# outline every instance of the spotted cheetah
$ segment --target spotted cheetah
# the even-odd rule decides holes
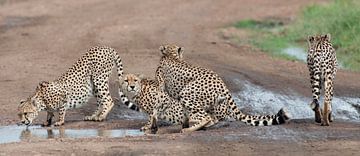
[[[236,105],[229,91],[219,75],[209,69],[193,65],[187,62],[183,58],[183,48],[175,45],[165,45],[160,47],[161,54],[162,54],[159,65],[156,72],[156,78],[160,85],[159,89],[164,89],[172,97],[179,100],[189,114],[190,118],[195,118],[200,121],[189,128],[185,128],[181,131],[186,132],[195,131],[206,126],[213,124],[228,117],[245,122],[247,124],[255,126],[264,126],[282,124],[290,119],[286,111],[282,109],[275,115],[260,116],[244,115]],[[215,104],[214,102],[217,97],[226,97],[226,103]],[[210,109],[213,111],[206,111]]]
[[[146,125],[141,128],[142,131],[153,133],[156,133],[157,129],[157,124],[158,119],[162,119],[176,125],[182,124],[183,128],[189,127],[189,122],[195,122],[197,119],[188,119],[183,108],[183,107],[179,101],[171,97],[165,92],[159,89],[159,85],[157,81],[152,79],[144,78],[137,76],[133,74],[126,74],[123,78],[119,83],[120,87],[124,94],[120,95],[121,99],[123,103],[131,103],[131,105],[128,105],[129,108],[137,111],[141,110],[149,115],[149,119]],[[224,98],[219,97],[215,103],[219,103],[223,102]],[[129,97],[130,101],[126,101]]]
[[[331,43],[331,37],[329,33],[325,35],[317,35],[308,37],[308,44],[309,46],[307,58],[307,64],[310,74],[310,79],[312,90],[312,94],[313,100],[309,106],[314,110],[315,114],[315,121],[319,123],[324,126],[329,126],[329,122],[332,122],[332,118],[331,114],[332,112],[332,108],[331,104],[333,96],[333,83],[337,70],[337,62],[336,53]],[[323,110],[320,109],[319,101],[320,95],[320,91],[322,87],[324,87],[325,95]]]
[[[37,116],[39,111],[47,111],[47,119],[43,126],[48,126],[50,125],[55,112],[59,112],[59,121],[55,122],[54,126],[59,126],[64,124],[65,113],[67,109],[78,108],[85,104],[91,96],[95,95],[97,102],[97,110],[92,115],[84,117],[84,120],[101,121],[105,119],[107,115],[113,107],[113,101],[110,95],[108,83],[111,72],[113,67],[116,66],[119,79],[123,76],[123,65],[120,57],[114,49],[109,47],[102,46],[98,47],[92,47],[65,73],[61,77],[54,81],[49,82],[45,81],[41,82],[37,87],[35,91],[29,98],[21,101],[18,107],[18,114],[21,121],[19,124],[31,125]]]

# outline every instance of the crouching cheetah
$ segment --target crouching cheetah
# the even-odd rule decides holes
[[[159,89],[159,85],[157,81],[152,79],[142,78],[133,74],[126,74],[120,82],[120,87],[124,94],[120,95],[122,102],[126,104],[129,108],[137,111],[141,110],[149,115],[149,119],[146,125],[141,128],[142,131],[153,133],[156,133],[157,129],[157,123],[158,119],[161,119],[170,122],[175,125],[182,124],[183,128],[189,127],[189,122],[194,122],[197,120],[192,118],[188,119],[183,108],[183,107],[179,101],[170,97],[167,93]],[[225,98],[219,97],[215,103],[219,103],[223,102]],[[127,99],[129,97],[130,101]]]
[[[257,126],[264,126],[282,124],[289,120],[288,114],[282,108],[276,115],[258,116],[254,116],[243,114],[236,105],[230,93],[222,79],[214,72],[205,68],[193,65],[183,60],[183,48],[175,45],[165,45],[160,47],[160,50],[162,54],[159,65],[156,72],[156,78],[162,88],[172,97],[179,100],[189,114],[190,118],[194,118],[199,121],[191,127],[181,130],[184,132],[188,132],[195,131],[206,126],[210,126],[220,120],[230,117],[244,122],[247,124]],[[217,104],[215,102],[217,97],[226,97],[226,102]]]
[[[116,66],[119,79],[123,76],[123,68],[121,58],[114,49],[104,46],[99,47],[93,47],[86,53],[65,73],[57,80],[49,82],[45,81],[40,83],[37,87],[34,94],[30,96],[27,100],[22,100],[18,108],[19,113],[18,114],[21,120],[20,124],[31,125],[37,116],[39,111],[47,111],[47,120],[44,124],[44,127],[50,125],[55,112],[59,112],[59,121],[55,122],[54,126],[59,126],[64,124],[64,121],[66,110],[70,108],[77,108],[85,104],[91,96],[95,95],[97,102],[97,110],[90,116],[86,116],[83,120],[101,121],[105,119],[107,115],[113,107],[113,101],[110,95],[108,83],[111,72],[113,67]]]
[[[321,35],[309,36],[308,41],[309,46],[307,58],[307,63],[310,74],[310,81],[311,83],[313,100],[310,105],[313,110],[314,110],[315,114],[315,121],[319,123],[324,126],[329,126],[329,122],[332,122],[331,111],[332,113],[332,108],[331,103],[333,95],[333,83],[337,70],[337,62],[335,49],[332,47],[330,34],[325,35]],[[322,111],[320,108],[319,101],[320,95],[320,91],[323,86],[325,89],[325,94],[324,107]]]

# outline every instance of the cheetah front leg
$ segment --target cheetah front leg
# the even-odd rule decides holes
[[[47,119],[43,124],[42,126],[46,127],[51,125],[52,121],[53,116],[54,118],[54,113],[53,112],[49,112],[48,110],[47,115]]]
[[[140,130],[146,133],[151,134],[156,134],[157,130],[158,130],[157,121],[158,120],[157,115],[158,114],[154,113],[153,114],[149,116],[149,119],[145,126],[143,126]]]
[[[62,105],[59,109],[59,121],[55,122],[54,126],[60,126],[64,124],[65,119],[66,109],[64,105]]]

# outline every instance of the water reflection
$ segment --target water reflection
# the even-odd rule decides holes
[[[6,126],[0,127],[0,143],[6,143],[24,141],[37,140],[42,139],[65,138],[83,138],[104,137],[115,138],[119,137],[134,136],[138,136],[145,134],[136,129],[119,129],[109,130],[87,129],[75,129],[55,128],[57,129],[51,128],[43,128],[38,126],[34,126],[27,128],[23,126],[19,126],[13,125],[15,126]]]

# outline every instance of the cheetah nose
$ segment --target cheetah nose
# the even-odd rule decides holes
[[[131,89],[134,89],[136,87],[134,86],[130,86]]]

